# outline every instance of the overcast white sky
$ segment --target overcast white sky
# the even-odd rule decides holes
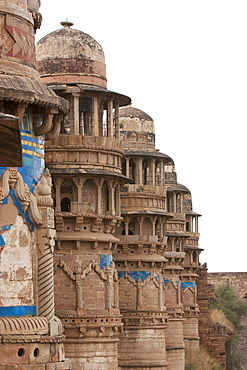
[[[36,40],[61,27],[60,22],[67,19],[74,23],[73,27],[87,33],[93,37],[102,45],[106,57],[108,88],[131,97],[133,106],[144,111],[154,119],[156,130],[156,147],[174,159],[178,176],[178,181],[189,188],[192,193],[194,210],[202,215],[199,226],[200,234],[200,247],[206,250],[201,255],[201,264],[207,261],[209,272],[245,272],[247,256],[246,226],[247,204],[246,184],[247,172],[246,160],[247,82],[247,1],[235,0],[155,0],[151,1],[141,0],[92,0],[88,1],[76,0],[65,1],[57,0],[42,0],[41,11],[43,18],[41,29],[37,31]]]

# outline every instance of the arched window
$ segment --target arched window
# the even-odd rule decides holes
[[[193,253],[193,262],[195,262],[196,264],[197,260],[197,253],[195,250]]]
[[[64,212],[70,212],[70,199],[65,197],[65,198],[62,199],[61,204],[61,211]]]

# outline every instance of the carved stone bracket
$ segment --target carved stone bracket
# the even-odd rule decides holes
[[[21,205],[23,212],[28,212],[30,218],[32,222],[36,225],[42,224],[42,217],[39,211],[37,202],[36,198],[29,190],[21,175],[16,168],[8,168],[3,172],[1,180],[0,191],[0,201],[6,197],[11,189],[13,189],[16,196]]]

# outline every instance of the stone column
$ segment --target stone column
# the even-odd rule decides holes
[[[117,216],[120,216],[121,212],[120,207],[120,184],[117,184],[115,190],[116,203],[115,207],[115,211]]]
[[[129,177],[130,176],[129,171],[129,164],[130,158],[126,158],[126,177]]]
[[[160,161],[160,175],[161,177],[160,186],[164,186],[164,163],[162,159]]]
[[[103,181],[101,180],[98,181],[97,192],[97,212],[100,216],[102,213],[102,189]]]
[[[155,160],[153,159],[151,159],[151,184],[155,186]]]
[[[119,138],[119,101],[115,101],[115,137],[118,138]]]
[[[107,118],[108,127],[108,131],[107,136],[109,137],[113,137],[113,101],[112,99],[108,101]]]
[[[99,120],[98,103],[98,98],[94,97],[93,98],[93,136],[99,136]]]
[[[73,108],[74,112],[74,133],[75,135],[79,135],[80,132],[79,131],[80,124],[79,119],[80,121],[79,112],[79,100],[80,94],[73,94],[74,102],[74,110]]]
[[[142,185],[143,185],[143,169],[142,164],[143,166],[143,160],[142,158],[138,158],[138,164],[139,180],[139,184]]]
[[[56,205],[56,210],[57,212],[61,212],[61,192],[60,188],[61,188],[62,179],[60,178],[53,178],[53,179],[55,186]]]
[[[177,196],[176,191],[173,195],[173,212],[176,213],[177,211]]]

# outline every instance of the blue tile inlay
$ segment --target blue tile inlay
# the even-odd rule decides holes
[[[171,280],[164,278],[164,284],[167,285]]]
[[[126,274],[132,278],[133,280],[137,281],[139,278],[142,281],[144,281],[147,277],[151,275],[151,272],[141,271],[131,271],[133,272],[118,271],[118,279],[119,279]],[[154,278],[158,279],[160,277],[159,275]]]
[[[12,197],[14,205],[17,207],[18,211],[19,214],[22,215],[25,221],[29,226],[30,230],[32,231],[34,230],[34,226],[29,217],[27,213],[23,212],[21,205],[17,199],[13,189],[11,189],[7,197],[4,198],[2,204],[7,204],[8,202],[8,197],[10,195]]]
[[[35,316],[36,314],[36,306],[11,306],[9,307],[0,307],[0,317],[7,316]]]
[[[9,230],[11,227],[11,225],[5,225],[1,227],[0,228],[0,232],[3,231]]]
[[[154,276],[154,278],[157,282],[160,277],[160,275],[156,275],[158,276]]]
[[[132,279],[136,281],[136,280],[141,279],[139,280],[144,281],[147,277],[151,275],[151,272],[147,273],[149,272],[143,271],[131,271],[133,272],[129,272],[128,274]]]
[[[26,134],[21,134],[21,140],[29,141],[33,143],[39,144],[43,144],[43,140],[40,140],[42,139],[26,136],[24,135]],[[21,133],[25,132],[26,133],[30,133],[30,132],[22,130],[21,129]]]
[[[117,271],[118,276],[118,280],[119,279],[127,273],[124,271]]]
[[[112,256],[110,255],[100,255],[100,261],[99,265],[102,270],[104,270],[104,267],[110,267],[112,262]]]
[[[182,281],[181,286],[183,290],[188,287],[194,288],[195,286],[195,282],[183,282]]]
[[[34,137],[31,131],[20,129],[21,134],[22,146],[22,156],[23,166],[18,168],[19,173],[21,174],[25,183],[27,184],[30,191],[33,192],[34,188],[38,180],[44,172],[45,165],[44,158],[44,149],[42,137]],[[0,176],[5,169],[6,171],[6,167],[0,167]]]
[[[2,235],[0,235],[0,247],[2,247],[6,244],[5,243],[4,239]]]

